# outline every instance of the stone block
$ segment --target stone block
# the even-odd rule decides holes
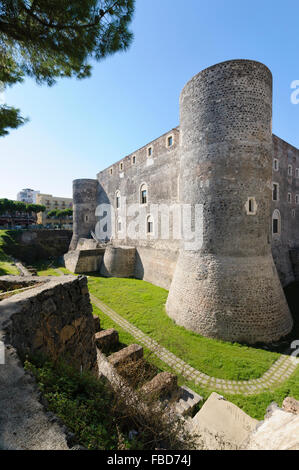
[[[99,249],[87,250],[82,250],[70,251],[64,255],[65,267],[70,271],[77,274],[84,273],[89,273],[99,271],[105,250],[106,249],[101,248]]]
[[[150,381],[145,383],[142,388],[141,391],[147,395],[163,398],[169,396],[178,390],[177,380],[177,376],[172,374],[168,372],[163,372],[158,374]]]
[[[299,415],[299,401],[294,398],[290,397],[288,397],[284,399],[282,406],[283,410],[294,414]]]
[[[95,337],[96,345],[100,350],[104,350],[102,349],[108,350],[112,347],[119,343],[119,339],[118,332],[114,329],[108,329],[96,333]]]
[[[116,367],[118,367],[126,363],[131,361],[135,361],[142,358],[143,356],[143,349],[140,345],[134,344],[131,345],[109,356],[108,359],[109,362]]]
[[[97,315],[93,315],[94,324],[94,328],[96,333],[100,331],[101,327],[100,326],[100,319]]]

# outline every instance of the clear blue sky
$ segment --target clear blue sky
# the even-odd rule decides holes
[[[298,40],[299,35],[298,2],[294,0],[277,1],[263,0],[137,0],[135,17],[132,26],[135,37],[129,52],[117,54],[94,66],[92,78],[83,81],[63,80],[52,88],[40,87],[29,80],[6,91],[6,102],[21,108],[23,115],[30,117],[30,123],[0,140],[1,171],[0,176],[0,197],[14,198],[20,189],[28,187],[58,196],[72,197],[72,180],[78,178],[94,178],[96,173],[179,124],[179,94],[186,82],[194,75],[209,66],[222,61],[240,58],[257,60],[266,64],[272,71],[274,78],[273,132],[299,148],[299,105],[290,104],[291,82],[299,79]]]

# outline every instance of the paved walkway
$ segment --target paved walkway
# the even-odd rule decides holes
[[[206,388],[230,394],[255,395],[278,386],[286,380],[292,375],[299,363],[299,359],[294,357],[282,355],[261,378],[244,381],[232,381],[211,377],[195,369],[165,348],[160,345],[101,301],[90,293],[92,303],[117,324],[127,332],[131,334],[138,342],[151,351],[161,360],[173,369],[177,373],[183,376],[188,380],[195,382],[195,384],[201,385]]]

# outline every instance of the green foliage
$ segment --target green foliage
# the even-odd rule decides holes
[[[2,105],[4,106],[0,106],[0,137],[6,136],[9,132],[8,129],[15,129],[19,127],[28,121],[28,119],[23,118],[20,114],[20,113],[19,109]]]
[[[65,219],[73,215],[73,210],[71,209],[63,209],[61,210],[57,209],[53,209],[48,212],[47,216],[50,218],[61,219],[59,220]]]
[[[30,362],[27,360],[24,367],[34,375],[50,410],[75,434],[78,443],[91,450],[143,450],[147,449],[151,450],[159,448],[163,442],[167,449],[177,450],[181,449],[194,448],[193,438],[185,428],[182,420],[178,418],[169,420],[154,403],[148,403],[147,411],[137,403],[128,402],[124,397],[122,392],[113,392],[107,383],[86,372],[80,373],[72,367],[61,362],[55,364],[51,362],[36,358]],[[129,433],[133,429],[138,430],[138,436],[130,440]]]
[[[168,293],[166,290],[140,280],[111,278],[91,277],[89,281],[89,291],[125,318],[193,367],[211,376],[231,380],[247,380],[261,377],[278,358],[278,354],[240,344],[224,342],[203,337],[175,324],[168,316],[165,311],[165,305]]]
[[[11,215],[13,215],[17,213],[17,212],[22,213],[29,213],[27,214],[34,212],[34,213],[43,212],[47,209],[44,205],[34,204],[27,204],[23,202],[19,201],[7,200],[9,199],[3,198],[5,199],[0,199],[0,215],[3,214],[7,213]]]
[[[118,51],[127,50],[132,40],[132,33],[128,30],[128,26],[132,19],[135,0],[67,0],[0,0],[0,83],[9,86],[22,81],[26,75],[36,79],[37,83],[53,85],[58,78],[67,77],[75,77],[81,79],[91,75],[91,60],[98,61]],[[8,128],[15,128],[24,123],[24,119],[19,114],[17,109],[1,106],[0,111],[0,135],[6,135]]]
[[[9,231],[5,230],[0,230],[0,276],[3,275],[11,274],[15,275],[19,274],[17,269],[13,264],[13,262],[10,256],[5,253],[5,247],[9,244],[15,243],[14,242],[14,241],[11,237]]]
[[[112,393],[103,382],[97,379],[90,374],[86,372],[82,374],[66,364],[60,363],[55,365],[50,362],[40,363],[35,364],[25,361],[25,369],[32,372],[36,378],[39,388],[47,401],[49,409],[57,415],[63,422],[76,436],[79,443],[88,449],[97,450],[111,450],[117,448],[118,439],[113,410],[113,403],[114,399]]]

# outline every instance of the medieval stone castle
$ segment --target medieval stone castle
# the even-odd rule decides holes
[[[165,311],[176,323],[205,336],[226,340],[251,343],[276,341],[291,331],[293,323],[282,288],[299,277],[299,150],[272,134],[272,75],[267,67],[257,61],[235,60],[215,65],[203,71],[191,79],[182,91],[180,99],[180,125],[164,135],[99,173],[96,180],[75,180],[73,184],[74,218],[74,231],[69,253],[65,257],[66,265],[76,272],[99,269],[103,275],[140,278],[170,290]],[[162,237],[151,207],[162,204],[168,206],[178,204],[201,205],[203,209],[203,239],[200,247],[186,250],[183,242],[171,236]],[[95,246],[96,240],[90,240],[99,219],[95,209],[102,204],[111,204],[116,215],[112,220],[114,236],[106,246]],[[123,216],[121,210],[124,199],[127,205],[138,204],[145,212],[145,236],[130,238],[123,229],[132,218],[132,214]]]

